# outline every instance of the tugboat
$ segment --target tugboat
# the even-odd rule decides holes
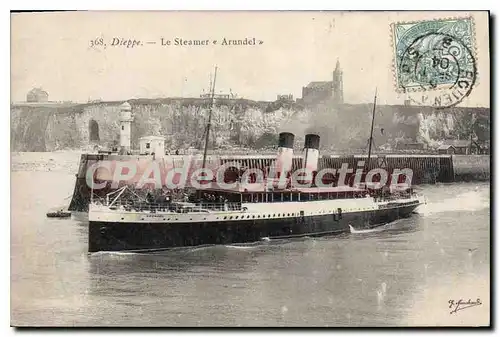
[[[361,229],[371,229],[411,215],[414,210],[424,202],[422,197],[414,193],[410,187],[393,189],[370,186],[343,186],[342,182],[334,186],[324,186],[324,175],[317,170],[320,136],[308,133],[305,138],[303,165],[304,172],[312,172],[311,177],[296,177],[292,172],[294,137],[292,133],[284,132],[279,134],[278,150],[275,171],[278,175],[270,174],[258,185],[254,175],[250,183],[242,177],[229,188],[210,187],[178,191],[159,189],[144,194],[144,190],[136,190],[131,186],[125,186],[109,194],[103,199],[92,200],[89,207],[89,252],[110,251],[151,252],[178,247],[255,242],[262,240],[284,239],[307,236],[321,236],[349,232],[350,228]],[[215,78],[206,134],[203,164],[204,169],[209,135],[215,83]],[[371,150],[372,136],[370,138],[369,158]],[[373,110],[375,114],[376,95]],[[257,184],[259,188],[249,188]]]
[[[62,208],[61,210],[53,211],[47,213],[46,216],[49,218],[66,218],[71,217],[71,212],[67,211],[64,211]]]

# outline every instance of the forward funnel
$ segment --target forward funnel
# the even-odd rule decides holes
[[[287,132],[283,132],[279,134],[278,149],[276,164],[276,172],[279,174],[283,173],[290,172],[292,168],[293,152],[294,138],[295,138],[294,134]]]

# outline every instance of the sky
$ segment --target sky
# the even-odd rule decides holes
[[[371,103],[377,86],[379,104],[402,104],[405,97],[396,93],[393,71],[394,57],[391,24],[397,22],[473,16],[474,21],[478,79],[474,90],[460,105],[489,107],[490,88],[488,12],[230,12],[103,12],[30,13],[17,13],[11,15],[11,102],[25,101],[27,92],[34,87],[41,87],[48,92],[50,101],[125,100],[134,98],[195,97],[209,90],[210,73],[218,66],[216,92],[228,93],[230,89],[240,97],[256,100],[275,100],[278,94],[293,94],[295,99],[301,97],[302,87],[313,81],[329,81],[338,59],[343,72],[345,103]],[[191,40],[209,40],[209,46],[161,46],[161,38],[172,41],[176,38]],[[220,44],[223,38],[230,39],[256,38],[264,43],[253,46],[224,46]],[[114,38],[142,41],[143,45],[132,48],[121,46],[109,46]],[[91,40],[100,39],[108,45],[105,49],[100,46],[90,47]],[[218,45],[210,44],[217,39]]]

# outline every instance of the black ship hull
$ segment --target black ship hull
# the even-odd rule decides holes
[[[413,173],[411,184],[413,186],[422,184],[449,183],[454,181],[458,177],[454,170],[452,156],[448,155],[423,155],[419,156],[405,155],[395,155],[383,156],[372,156],[368,168],[382,168],[392,173],[394,169],[410,168]],[[115,162],[137,161],[146,156],[130,156],[83,154],[80,160],[80,166],[74,188],[73,196],[68,209],[72,211],[88,212],[90,200],[91,191],[86,179],[89,168],[97,162]],[[366,156],[353,155],[337,157],[323,156],[318,159],[318,170],[329,168],[339,170],[343,163],[347,163],[349,168],[356,168],[360,160],[367,161]],[[273,165],[276,159],[263,156],[250,156],[242,159],[237,157],[233,158],[219,159],[219,166],[228,162],[235,162],[250,168],[263,170]],[[94,191],[96,195],[103,196],[117,189],[110,188],[111,182],[108,182],[105,189]],[[294,157],[292,164],[292,171],[303,167],[302,158]],[[352,186],[353,173],[346,173],[346,183]],[[183,156],[170,156],[171,160],[182,160]],[[192,171],[202,166],[199,162],[193,164]],[[478,180],[489,180],[489,173],[484,178]],[[182,163],[177,165],[182,168]],[[136,173],[139,177],[141,172]]]
[[[350,231],[349,224],[357,229],[370,229],[403,218],[409,217],[419,204],[414,204],[391,208],[384,208],[373,211],[353,212],[341,214],[326,214],[311,216],[298,216],[294,218],[242,220],[237,221],[211,222],[161,223],[134,222],[130,223],[118,222],[89,221],[89,252],[108,251],[149,251],[162,250],[177,247],[184,247],[206,245],[246,243],[259,241],[266,238],[273,239],[281,239],[305,236],[321,236],[338,234]]]

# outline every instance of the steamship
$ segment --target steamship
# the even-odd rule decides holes
[[[164,250],[178,247],[256,242],[262,240],[285,239],[308,236],[334,235],[356,229],[368,229],[389,223],[401,218],[409,217],[416,208],[424,202],[421,196],[415,194],[409,186],[392,190],[386,186],[363,184],[345,186],[341,183],[325,187],[325,177],[318,169],[320,137],[315,134],[307,134],[305,138],[303,167],[305,175],[296,176],[292,169],[294,134],[282,131],[278,138],[278,151],[273,169],[259,180],[256,175],[239,174],[236,183],[219,188],[216,179],[204,176],[197,188],[186,188],[181,191],[158,189],[143,195],[144,189],[136,190],[128,185],[109,193],[103,198],[92,199],[89,206],[88,252],[109,251],[122,251],[143,252]],[[205,135],[205,145],[202,168],[206,168],[207,151],[215,89],[216,68],[211,94],[212,98]],[[368,161],[370,160],[376,99],[375,94]],[[129,135],[127,131],[124,143],[129,144]]]
[[[332,235],[349,231],[351,227],[357,229],[369,229],[409,216],[423,201],[422,197],[414,193],[410,188],[394,190],[355,187],[351,186],[321,187],[312,183],[310,187],[302,187],[307,178],[300,181],[300,186],[294,186],[290,175],[294,136],[290,133],[280,133],[276,172],[286,173],[274,179],[265,178],[265,189],[248,189],[250,185],[238,184],[233,188],[202,188],[192,190],[177,201],[161,195],[156,196],[149,195],[145,198],[130,198],[135,192],[125,185],[104,200],[91,202],[89,212],[89,252],[106,251],[151,251],[190,246],[255,242],[261,240],[284,239],[307,236]],[[313,172],[311,181],[316,181],[319,150],[319,135],[309,134],[305,136],[304,167]],[[286,182],[282,187],[279,183],[280,179]]]

